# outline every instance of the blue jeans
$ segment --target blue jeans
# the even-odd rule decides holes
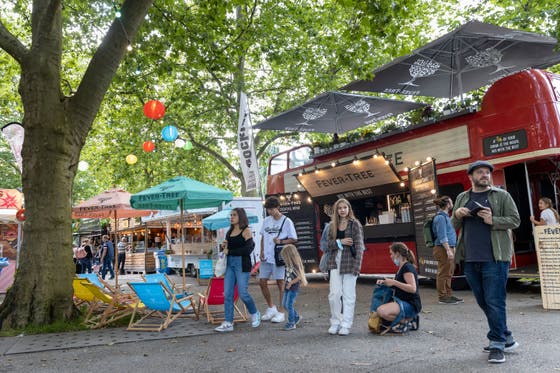
[[[102,272],[101,270],[102,279],[106,279],[105,278],[107,271],[107,269],[110,273],[112,278],[113,277],[115,276],[113,269],[113,258],[109,258],[105,257],[103,261]]]
[[[513,342],[513,337],[511,332],[507,329],[506,312],[506,287],[510,263],[502,261],[495,262],[465,262],[464,272],[468,283],[472,290],[478,304],[485,314],[490,329],[487,336],[490,342],[489,347],[499,349],[503,351],[505,344]]]
[[[242,260],[241,256],[227,256],[227,263],[226,272],[224,278],[224,305],[225,321],[229,322],[233,322],[234,316],[234,302],[235,286],[237,285],[239,296],[246,306],[248,311],[251,315],[256,313],[257,309],[253,299],[248,290],[248,283],[250,275],[250,272],[242,272]]]
[[[299,287],[298,290],[285,289],[284,292],[282,304],[284,308],[288,311],[288,323],[295,324],[297,316],[299,316],[297,312],[294,307],[295,301],[299,292]]]

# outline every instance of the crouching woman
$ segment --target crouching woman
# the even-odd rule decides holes
[[[419,294],[418,283],[418,275],[415,266],[415,257],[411,250],[402,242],[395,242],[390,247],[390,254],[391,258],[398,269],[394,279],[388,279],[378,280],[377,284],[388,286],[394,289],[394,295],[392,301],[379,306],[376,311],[380,318],[390,323],[390,328],[392,332],[403,333],[409,330],[416,330],[419,324],[418,314],[422,308]]]

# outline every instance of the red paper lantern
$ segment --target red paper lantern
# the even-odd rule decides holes
[[[16,218],[17,220],[22,222],[26,220],[25,214],[25,210],[26,209],[22,208],[18,210],[16,214]]]
[[[160,101],[156,100],[150,100],[145,104],[143,109],[145,116],[151,119],[156,120],[160,119],[164,116],[165,112],[165,106]]]
[[[146,152],[151,152],[155,150],[155,145],[153,141],[145,141],[143,144],[143,150]]]

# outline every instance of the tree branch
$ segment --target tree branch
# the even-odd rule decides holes
[[[5,51],[21,65],[25,57],[29,52],[29,51],[13,34],[9,32],[0,20],[0,48]]]
[[[75,128],[80,141],[84,142],[92,123],[109,86],[126,52],[127,47],[136,34],[154,0],[125,0],[121,8],[122,17],[114,20],[103,40],[91,60],[75,95],[70,101],[73,115],[79,125]]]
[[[294,134],[290,132],[280,132],[276,134],[271,138],[266,141],[261,147],[259,143],[261,142],[260,131],[255,138],[255,143],[259,149],[257,151],[257,159],[261,158],[262,155],[268,146],[277,139],[279,138],[291,136]]]
[[[186,133],[192,143],[204,151],[208,153],[219,161],[234,175],[241,179],[240,172],[235,168],[231,164],[228,160],[219,153],[215,151],[206,145],[197,141],[192,135],[189,131],[187,131],[183,128],[182,128]]]

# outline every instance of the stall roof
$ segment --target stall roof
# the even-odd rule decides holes
[[[347,163],[331,167],[319,169],[316,173],[314,169],[296,177],[300,183],[312,197],[317,197],[338,194],[352,191],[367,197],[373,194],[372,188],[388,184],[399,183],[401,179],[393,165],[381,156],[376,156]]]
[[[0,209],[0,223],[8,224],[19,223],[19,222],[16,218],[17,209]]]
[[[142,217],[141,221],[144,223],[157,221],[168,220],[180,220],[180,210],[178,209],[174,211],[172,210],[158,210],[150,216]],[[210,215],[216,213],[218,210],[217,206],[212,208],[204,208],[184,210],[186,211],[184,212],[186,220],[187,214],[206,215]]]

